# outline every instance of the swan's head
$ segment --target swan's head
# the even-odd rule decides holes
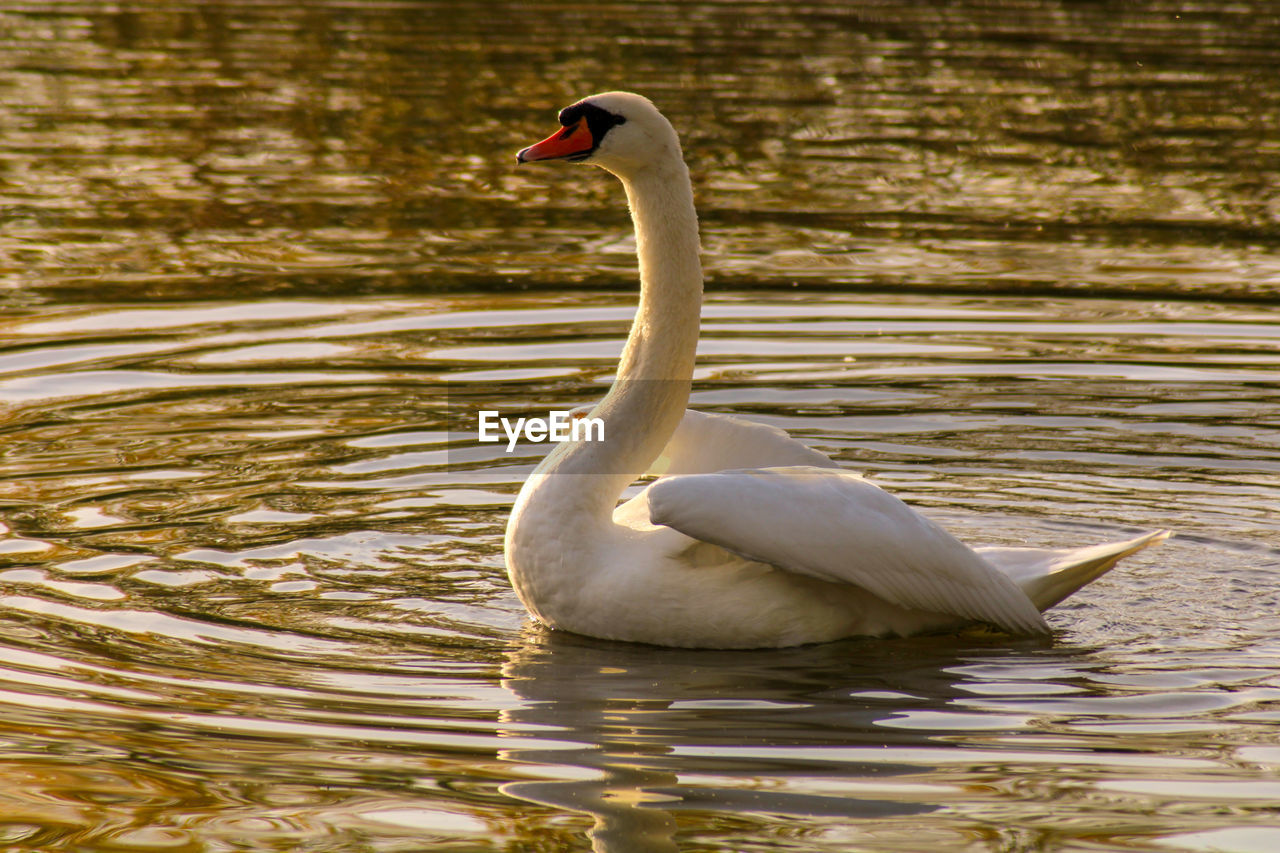
[[[626,92],[609,92],[588,97],[563,109],[558,116],[562,128],[543,141],[522,150],[517,155],[518,163],[551,160],[563,160],[597,165],[623,178],[655,163],[672,159],[683,162],[677,135],[668,121],[646,97]]]

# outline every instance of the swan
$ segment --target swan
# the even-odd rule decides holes
[[[525,481],[513,505],[505,535],[505,559],[512,587],[533,618],[551,628],[606,639],[688,648],[768,648],[823,642],[853,636],[904,636],[983,623],[1016,635],[1048,634],[1041,612],[1107,571],[1121,558],[1168,538],[1169,531],[1155,531],[1130,540],[1076,549],[1003,548],[974,550],[893,496],[775,428],[722,415],[686,411],[699,333],[702,286],[698,225],[688,172],[675,129],[648,99],[633,93],[609,92],[588,97],[561,110],[555,134],[517,153],[518,164],[559,160],[600,166],[621,180],[633,219],[640,276],[638,306],[611,389],[589,414],[603,422],[604,440],[566,441],[555,446]],[[621,505],[621,493],[647,471],[659,477]]]

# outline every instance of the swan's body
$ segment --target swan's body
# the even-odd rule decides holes
[[[1166,532],[1074,551],[970,548],[897,499],[774,428],[722,416],[686,411],[698,336],[702,285],[697,224],[689,178],[674,129],[646,98],[617,91],[585,99],[561,112],[562,131],[519,154],[520,161],[563,159],[600,165],[622,180],[634,220],[641,279],[639,306],[612,388],[590,415],[603,421],[605,440],[560,443],[529,476],[516,501],[506,532],[506,564],[515,590],[532,615],[547,626],[598,637],[683,647],[779,647],[859,635],[908,635],[982,621],[1015,633],[1047,633],[1041,611],[1108,570],[1118,559],[1165,538]],[[660,477],[633,498],[618,506],[622,491],[647,470]]]

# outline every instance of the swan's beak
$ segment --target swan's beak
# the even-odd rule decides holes
[[[585,117],[572,126],[566,127],[544,140],[517,153],[517,163],[559,159],[584,159],[592,153],[595,143]]]

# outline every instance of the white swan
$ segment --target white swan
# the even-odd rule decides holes
[[[1005,548],[975,551],[894,497],[776,429],[719,415],[686,412],[699,330],[702,289],[698,229],[689,177],[675,131],[649,100],[631,93],[612,92],[586,98],[560,112],[560,131],[517,154],[519,163],[560,159],[600,166],[622,180],[634,222],[641,281],[638,309],[611,390],[590,414],[604,422],[604,440],[559,443],[529,477],[515,502],[505,536],[506,561],[513,587],[533,617],[550,627],[603,638],[681,647],[780,647],[860,635],[906,635],[983,622],[1014,633],[1047,633],[1041,611],[1108,570],[1121,558],[1169,536],[1164,530],[1121,542],[1073,550]],[[651,466],[660,477],[632,499],[618,506],[621,492]]]

